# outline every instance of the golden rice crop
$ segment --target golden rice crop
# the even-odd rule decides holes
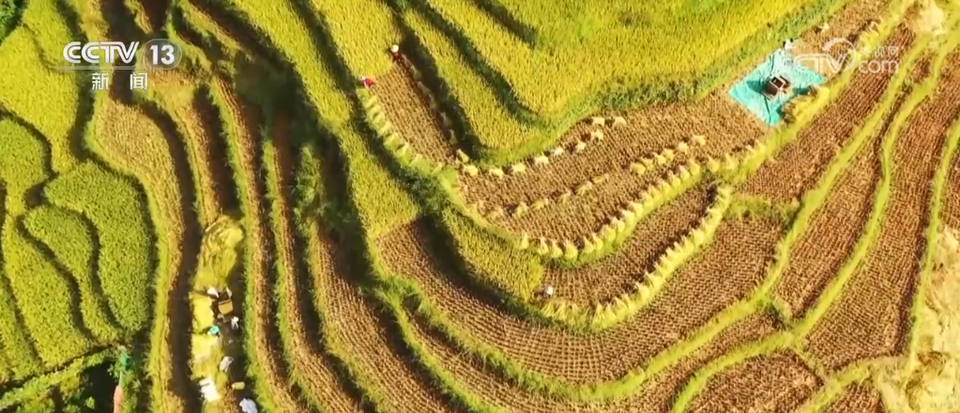
[[[399,42],[399,34],[394,25],[392,12],[384,2],[376,0],[354,0],[349,2],[339,1],[308,1],[326,23],[326,27],[344,61],[354,73],[369,76],[378,76],[387,73],[392,66],[388,54],[389,46]]]
[[[29,28],[43,58],[50,68],[68,64],[62,59],[63,48],[67,43],[75,40],[68,27],[64,18],[58,10],[58,2],[54,0],[31,0],[26,6],[22,16],[22,24]]]
[[[5,185],[5,205],[0,242],[3,253],[3,276],[9,284],[13,297],[12,303],[19,309],[19,313],[40,358],[48,368],[84,354],[93,345],[74,319],[74,292],[65,278],[22,229],[22,216],[28,204],[29,190],[44,180],[47,174],[43,167],[46,161],[46,149],[41,141],[23,128],[9,121],[1,121],[0,127],[0,179]],[[22,361],[33,351],[21,348],[22,354],[13,354],[14,360]],[[2,321],[8,325],[13,320]]]
[[[152,238],[143,213],[146,209],[141,193],[131,182],[93,163],[85,163],[70,173],[59,177],[46,186],[44,194],[55,205],[80,212],[90,220],[96,229],[100,249],[97,261],[98,276],[113,313],[121,325],[130,331],[136,331],[147,322],[150,298],[150,279],[153,271],[150,253]]]
[[[497,158],[515,159],[539,150],[554,137],[552,131],[543,130],[531,136],[515,124],[512,114],[493,119],[475,110],[490,103],[475,100],[498,93],[508,94],[508,105],[533,113],[547,124],[568,123],[596,109],[598,104],[633,105],[659,97],[687,98],[714,86],[725,78],[732,68],[757,58],[778,43],[780,38],[788,38],[802,27],[842,3],[836,0],[780,1],[760,7],[750,3],[724,3],[706,11],[691,7],[679,13],[671,2],[642,6],[629,2],[608,2],[603,5],[567,4],[562,8],[545,6],[539,2],[506,6],[517,10],[521,21],[535,21],[538,47],[532,48],[503,29],[475,3],[450,0],[418,0],[422,9],[428,7],[437,13],[424,13],[471,46],[465,47],[467,63],[437,62],[443,72],[457,70],[441,66],[449,64],[465,64],[482,75],[487,81],[468,84],[449,84],[469,120],[488,123],[493,127],[488,131],[473,125],[480,144]],[[432,36],[429,29],[408,14],[407,19],[422,38]],[[776,26],[777,37],[758,31],[768,29],[768,24]],[[616,89],[631,88],[626,92],[612,92]],[[571,30],[571,19],[579,28]],[[508,147],[516,152],[512,155],[505,152]],[[510,90],[494,91],[490,88],[506,88]]]
[[[78,108],[78,85],[71,74],[53,72],[46,68],[39,52],[35,46],[30,32],[21,27],[9,35],[0,46],[0,58],[4,63],[4,75],[0,77],[0,108],[16,113],[40,131],[51,144],[51,160],[53,169],[61,173],[75,165],[76,161],[70,153],[69,136]]]
[[[122,331],[115,322],[106,300],[99,291],[94,258],[98,252],[95,248],[97,240],[89,222],[79,214],[60,208],[45,206],[29,211],[24,220],[24,225],[31,235],[47,246],[53,253],[55,258],[66,268],[75,281],[80,298],[80,309],[84,326],[89,329],[100,343],[111,343],[121,337]]]

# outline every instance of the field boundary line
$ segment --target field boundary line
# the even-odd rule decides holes
[[[926,246],[921,261],[921,269],[909,315],[908,346],[908,358],[906,370],[911,373],[918,364],[919,336],[918,330],[923,310],[923,302],[926,298],[926,291],[929,287],[929,280],[933,270],[937,248],[937,243],[943,224],[942,218],[946,185],[954,157],[960,144],[960,119],[953,122],[947,134],[946,141],[942,150],[941,158],[932,183],[932,192],[930,209],[925,237]],[[948,48],[955,52],[960,40],[960,33],[956,33],[950,38]],[[943,59],[934,63],[932,70],[937,70],[943,65],[946,55]],[[952,12],[957,12],[959,8],[955,7]]]
[[[901,68],[888,84],[879,104],[874,109],[852,139],[831,162],[821,179],[830,182],[829,188],[817,188],[804,195],[801,204],[805,206],[811,203],[818,204],[807,214],[803,213],[809,209],[803,207],[794,222],[794,228],[801,228],[793,241],[797,243],[806,231],[834,185],[851,160],[858,154],[874,134],[884,118],[891,109],[899,110],[903,107],[892,108],[909,74],[907,69]],[[911,68],[926,47],[925,39],[916,39],[904,60],[905,68]],[[876,190],[873,198],[875,203],[880,198],[884,184],[889,185],[889,171],[883,168],[881,182]],[[848,257],[848,263],[838,271],[843,272],[845,267],[858,264],[861,258],[852,258],[861,248],[862,241],[858,241],[854,250]],[[786,258],[775,280],[771,282],[766,292],[772,291],[780,282],[780,277],[787,267],[790,258]],[[876,216],[871,216],[870,220],[861,234],[860,240],[871,237],[871,229],[876,230],[876,225],[869,224],[876,220]],[[885,157],[881,161],[881,165],[889,161],[889,153],[884,152]],[[797,322],[791,314],[787,321],[792,324]],[[828,292],[836,278],[823,290]],[[873,214],[878,214],[875,205],[871,207]],[[881,137],[885,142],[895,140]],[[915,90],[910,97],[918,95]]]
[[[749,358],[769,354],[773,351],[786,348],[794,343],[803,344],[806,337],[815,325],[831,306],[871,248],[879,232],[880,220],[883,216],[890,196],[892,175],[893,149],[903,122],[927,94],[922,87],[912,91],[906,103],[907,111],[901,110],[896,113],[896,119],[884,137],[881,158],[881,181],[874,194],[874,201],[866,229],[859,239],[853,252],[844,265],[819,298],[817,304],[787,331],[771,335],[743,346],[744,350],[739,353],[731,353],[695,373],[693,379],[689,380],[675,400],[671,413],[683,413],[695,399],[713,376]],[[907,71],[901,70],[885,91],[884,100],[874,113],[880,113],[879,118],[889,110],[907,75]],[[859,149],[861,142],[851,142],[835,160],[829,171],[842,168],[848,162],[838,162],[846,158],[852,158]],[[911,65],[926,47],[929,37],[916,40],[906,59]],[[823,178],[836,178],[840,171],[834,174],[829,173]],[[936,83],[932,74],[925,83]],[[869,133],[863,133],[860,139],[865,140]],[[756,352],[750,349],[765,349],[769,351]],[[799,223],[793,228],[807,227]],[[807,218],[802,224],[810,223]]]
[[[941,48],[936,58],[934,69],[919,87],[913,90],[899,109],[892,121],[882,144],[880,162],[881,180],[874,199],[875,204],[865,230],[848,260],[831,280],[813,306],[796,326],[799,335],[805,336],[810,333],[822,317],[832,306],[846,284],[869,253],[879,233],[882,219],[886,212],[886,208],[893,189],[892,183],[896,161],[893,157],[893,152],[901,130],[915,110],[922,102],[929,98],[940,77],[942,71],[938,70],[951,48]],[[923,36],[915,41],[922,46],[913,48],[907,58],[911,65],[915,62],[914,51],[918,56],[929,42],[931,36]],[[908,71],[901,69],[900,73],[906,77]]]
[[[417,337],[418,333],[414,332],[410,327],[411,321],[403,308],[402,297],[394,292],[377,289],[374,293],[375,297],[388,308],[391,316],[396,323],[404,344],[415,358],[415,362],[421,366],[428,376],[432,378],[440,391],[473,413],[509,413],[512,411],[483,400],[472,392],[461,388],[459,381],[446,371],[441,362],[427,350]]]
[[[801,405],[794,413],[818,413],[831,406],[844,391],[852,385],[862,384],[871,378],[877,368],[890,362],[885,358],[877,358],[858,362],[847,367],[825,380],[822,386]]]
[[[361,89],[357,92],[363,101],[367,121],[383,142],[385,148],[408,176],[425,184],[421,190],[435,190],[447,198],[436,201],[440,206],[451,205],[481,230],[495,234],[499,242],[509,243],[518,248],[521,241],[512,238],[501,228],[477,218],[475,212],[465,207],[459,199],[451,197],[456,191],[452,175],[456,170],[440,162],[430,161],[409,152],[409,147],[384,114],[376,97]],[[624,303],[621,315],[615,317],[618,321],[599,323],[592,321],[597,316],[585,311],[578,311],[570,316],[560,316],[563,312],[555,308],[537,307],[519,299],[509,292],[505,293],[514,308],[543,321],[547,321],[576,332],[593,332],[612,327],[639,309],[631,309],[632,304],[619,297],[610,302],[615,303],[617,299]],[[675,192],[677,196],[712,174],[736,169],[739,165],[738,159],[727,156],[723,162],[715,161],[704,167],[692,162],[690,169],[682,168],[680,175],[672,175],[677,179],[652,186],[660,198],[647,192],[640,200],[652,207],[636,204],[635,210],[652,212],[653,207],[666,202],[662,197],[669,192]],[[504,294],[500,287],[485,280],[470,277],[485,287]],[[613,241],[626,236],[628,225],[625,221],[624,231],[618,233],[614,229],[610,237]],[[707,233],[705,238],[697,242],[686,239],[694,248],[704,245],[712,238]],[[745,152],[752,153],[763,152],[762,143],[755,145],[761,149],[748,148]],[[719,204],[725,210],[729,200]],[[437,195],[425,194],[435,199]]]
[[[717,190],[717,198],[701,217],[696,227],[691,228],[678,240],[657,257],[647,270],[635,278],[633,291],[596,303],[591,307],[582,309],[580,304],[562,300],[551,301],[538,310],[548,319],[557,321],[563,324],[582,326],[589,331],[604,331],[630,319],[656,300],[658,294],[675,273],[712,243],[717,230],[727,215],[731,204],[733,187],[722,185]]]
[[[619,379],[585,384],[570,384],[558,378],[530,371],[500,351],[474,337],[459,326],[449,321],[440,309],[423,292],[415,282],[390,274],[383,282],[404,298],[415,301],[414,310],[434,328],[456,344],[460,348],[528,391],[548,396],[560,396],[568,400],[583,403],[619,400],[634,396],[644,383],[706,344],[721,332],[755,312],[755,308],[747,302],[742,302],[728,308],[727,313],[722,313],[723,318],[712,319],[694,335],[659,352],[642,365],[632,370]]]
[[[88,368],[104,362],[108,359],[116,356],[116,351],[112,349],[107,349],[80,357],[70,362],[61,368],[29,379],[18,386],[5,392],[0,399],[0,409],[6,409],[33,398],[40,396],[43,392],[65,380],[76,378],[82,372]]]

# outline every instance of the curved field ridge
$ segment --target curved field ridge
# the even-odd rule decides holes
[[[960,122],[960,3],[911,0],[826,0],[747,2],[667,0],[658,3],[519,0],[224,0],[138,1],[0,0],[0,55],[17,76],[0,75],[0,392],[3,411],[40,411],[47,400],[58,411],[86,411],[70,401],[93,393],[95,406],[112,404],[91,387],[118,385],[115,413],[233,412],[247,398],[264,413],[682,413],[799,413],[828,412],[877,413],[883,403],[872,379],[875,372],[926,361],[916,357],[928,275],[936,272],[930,241],[944,227],[960,226]],[[838,37],[856,44],[855,59],[874,65],[833,72],[804,59],[826,82],[786,103],[782,125],[764,125],[728,91],[787,38],[794,39],[792,53],[842,57],[822,45]],[[110,85],[95,91],[89,71],[62,71],[62,46],[71,41],[145,42],[160,36],[178,44],[185,55],[176,69],[145,70],[149,52],[131,64],[148,75],[148,90],[129,90],[128,72],[100,66]],[[207,226],[228,220],[243,227],[232,269],[217,265]],[[133,356],[119,383],[86,383],[92,364],[114,363],[121,352]],[[217,282],[219,298],[208,307],[200,295]],[[208,401],[207,377],[221,398]]]

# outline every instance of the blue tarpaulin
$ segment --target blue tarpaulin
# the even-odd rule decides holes
[[[805,93],[810,86],[819,85],[824,82],[823,77],[800,63],[795,62],[787,50],[779,49],[730,89],[729,94],[732,98],[758,117],[768,125],[776,125],[782,118],[782,108],[794,95]],[[793,90],[788,94],[782,94],[772,99],[768,99],[762,92],[767,81],[772,77],[777,75],[782,76],[790,81]]]

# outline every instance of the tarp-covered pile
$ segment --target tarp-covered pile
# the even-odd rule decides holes
[[[729,94],[732,98],[758,117],[768,125],[774,125],[780,122],[783,116],[782,107],[794,96],[805,93],[812,86],[820,85],[824,82],[824,78],[812,70],[794,60],[788,51],[780,48],[729,90]],[[782,76],[789,80],[794,92],[788,94],[781,94],[769,100],[763,93],[766,84],[773,76]]]

